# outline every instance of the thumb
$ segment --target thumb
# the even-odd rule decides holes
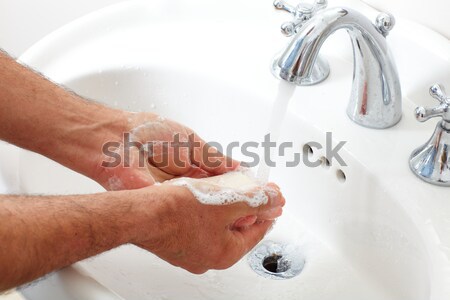
[[[213,175],[218,175],[235,170],[240,166],[239,162],[231,158],[224,155],[215,148],[208,144],[203,140],[195,134],[194,134],[189,137],[193,139],[193,143],[195,146],[191,153],[191,161],[200,168],[209,173]]]

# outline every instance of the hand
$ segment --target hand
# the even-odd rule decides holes
[[[91,178],[109,190],[137,189],[178,176],[186,176],[197,177],[221,174],[236,167],[240,164],[220,155],[211,162],[206,161],[204,154],[218,152],[207,146],[192,130],[174,122],[162,119],[152,113],[130,113],[115,109],[87,100],[56,85],[35,72],[19,64],[0,50],[0,100],[0,139],[45,156],[73,170]],[[128,148],[124,140],[124,133],[131,133],[132,142],[142,145],[153,142],[163,145],[168,142],[175,142],[174,138],[178,137],[180,143],[187,141],[198,144],[187,148],[182,148],[178,156],[175,147],[152,147],[152,152],[139,166],[140,152],[148,153],[149,147],[131,148],[131,155],[124,155]],[[117,145],[105,149],[111,142]],[[130,167],[124,165],[128,160]],[[118,164],[111,167],[118,160]]]
[[[197,178],[218,175],[234,170],[239,166],[239,162],[226,157],[208,145],[192,130],[180,124],[151,113],[124,113],[128,122],[124,129],[117,133],[115,140],[121,145],[114,151],[122,157],[121,163],[112,167],[99,166],[93,178],[109,190],[137,189],[177,177],[188,177]],[[101,161],[116,163],[116,161],[111,161],[111,157],[102,156]]]
[[[187,188],[168,185],[155,186],[150,189],[156,190],[163,208],[157,217],[162,223],[151,227],[146,224],[139,226],[141,230],[138,240],[133,243],[151,252],[173,265],[178,266],[192,273],[200,274],[212,269],[225,269],[230,267],[238,261],[260,241],[273,224],[273,220],[281,215],[285,200],[276,185],[270,184],[264,187],[268,200],[267,204],[259,207],[253,208],[242,202],[228,205],[217,206],[213,205],[205,205],[198,202]],[[146,209],[144,204],[140,209],[151,214],[152,207]],[[145,193],[148,189],[141,189]]]

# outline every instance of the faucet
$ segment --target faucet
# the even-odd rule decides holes
[[[356,123],[367,128],[384,129],[396,125],[402,117],[402,96],[398,72],[387,44],[386,38],[395,24],[395,18],[390,14],[382,13],[377,17],[375,25],[364,15],[353,9],[340,7],[334,8],[327,8],[327,0],[315,0],[314,5],[302,3],[295,7],[288,4],[281,0],[275,0],[274,5],[276,9],[287,11],[294,16],[294,21],[282,24],[282,31],[286,36],[294,36],[285,50],[275,60],[272,66],[272,72],[278,78],[299,85],[309,85],[318,84],[329,76],[329,67],[327,62],[319,56],[320,49],[329,36],[339,29],[345,29],[350,36],[353,47],[354,61],[354,67],[353,84],[350,101],[347,108],[347,115]]]
[[[430,94],[441,103],[438,107],[430,108],[418,107],[415,112],[416,117],[419,122],[424,122],[434,117],[440,117],[443,119],[437,125],[433,134],[429,141],[414,151],[411,155],[409,163],[411,169],[416,176],[429,183],[442,186],[450,187],[450,99],[446,95],[443,85],[435,84],[430,89]]]

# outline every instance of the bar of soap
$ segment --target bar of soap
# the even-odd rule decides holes
[[[265,190],[252,173],[248,170],[238,170],[240,171],[230,172],[222,175],[199,179],[189,178],[179,178],[164,182],[164,184],[183,186],[189,189],[196,198],[199,201],[204,204],[213,205],[222,205],[240,202],[245,202],[251,206],[256,207],[267,203],[268,199]]]

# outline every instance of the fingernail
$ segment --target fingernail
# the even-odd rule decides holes
[[[285,202],[285,201],[281,194],[277,191],[271,188],[272,187],[268,188],[266,187],[265,191],[269,197],[269,205],[273,207],[284,206]]]
[[[276,191],[280,192],[280,188],[277,184],[273,183],[272,184],[271,182],[266,185],[270,187],[271,187],[271,188],[276,190]]]

